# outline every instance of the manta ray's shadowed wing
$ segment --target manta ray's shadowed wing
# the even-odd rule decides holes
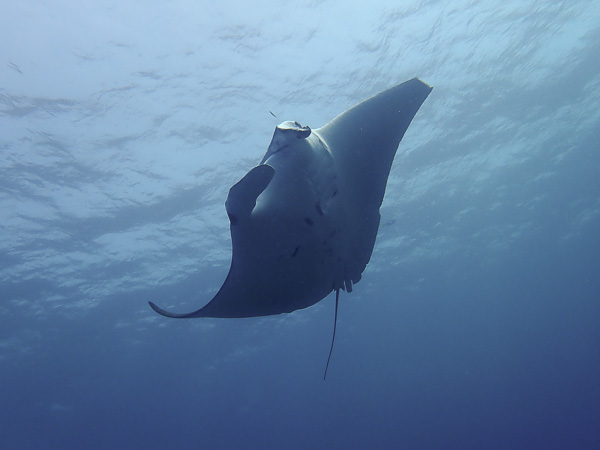
[[[160,314],[176,318],[209,317],[247,317],[271,315],[289,312],[313,305],[335,290],[352,290],[352,284],[359,281],[373,250],[379,224],[379,212],[391,166],[398,146],[412,119],[432,88],[416,78],[390,89],[349,109],[321,128],[314,130],[294,122],[284,122],[276,128],[272,141],[260,165],[254,168],[230,190],[226,204],[227,212],[230,219],[233,251],[231,269],[221,289],[205,307],[188,314],[172,314],[150,302],[151,307]]]
[[[413,118],[433,88],[416,78],[385,91],[353,107],[315,131],[327,144],[336,164],[339,190],[346,213],[346,219],[353,225],[345,228],[348,257],[348,277],[354,282],[358,282],[369,260],[374,247],[380,219],[379,209],[383,200],[388,177],[398,146]]]
[[[242,230],[249,220],[252,211],[256,205],[257,198],[266,188],[274,176],[274,169],[266,164],[254,168],[231,188],[226,203],[226,210],[231,223],[232,245],[236,256],[241,253],[247,253],[244,247],[245,239],[239,240],[237,231],[241,226]],[[150,302],[149,303],[153,310],[162,315],[173,318],[218,317],[248,317],[247,308],[243,305],[250,303],[250,312],[254,311],[252,292],[245,296],[238,296],[239,285],[244,277],[245,270],[237,270],[236,258],[234,256],[228,276],[222,287],[213,299],[206,306],[195,312],[180,314],[171,313]],[[212,310],[217,305],[217,312]],[[231,277],[234,281],[227,282]],[[247,273],[251,277],[252,273]]]

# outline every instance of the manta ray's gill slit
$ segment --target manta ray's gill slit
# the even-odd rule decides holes
[[[315,225],[314,224],[313,220],[309,217],[305,217],[304,220],[305,223],[311,226]]]
[[[294,251],[291,255],[291,257],[295,257],[297,254],[300,248],[299,244],[298,247],[297,245]]]
[[[315,203],[315,208],[317,212],[320,216],[324,216],[324,213],[322,208],[320,202],[317,201],[316,205]]]

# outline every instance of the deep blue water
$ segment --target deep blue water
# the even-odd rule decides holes
[[[209,6],[199,2],[13,2],[0,8],[0,51],[0,448],[14,449],[55,448],[217,448],[596,449],[600,441],[600,2],[496,2],[378,1],[352,4],[339,1],[220,3]],[[232,320],[204,319],[177,321],[157,316],[147,305],[148,299],[182,312],[203,306],[219,288],[229,268],[231,246],[224,204],[228,189],[263,156],[277,122],[293,119],[316,128],[361,100],[416,75],[434,87],[401,143],[389,180],[376,247],[368,267],[352,294],[341,293],[336,343],[326,382],[322,378],[333,326],[333,295],[310,309],[276,317]]]

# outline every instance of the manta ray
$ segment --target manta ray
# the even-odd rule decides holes
[[[230,189],[225,205],[229,219],[232,242],[232,262],[226,280],[212,300],[196,311],[180,314],[169,312],[150,302],[151,309],[164,316],[174,318],[236,318],[264,316],[288,313],[314,305],[335,290],[336,295],[334,339],[340,289],[351,292],[354,284],[359,282],[372,254],[380,221],[380,208],[385,192],[387,181],[398,146],[414,116],[433,88],[416,78],[384,91],[350,108],[320,128],[314,129],[294,121],[286,121],[277,126],[263,159]]]

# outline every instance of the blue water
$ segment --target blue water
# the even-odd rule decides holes
[[[0,447],[8,449],[229,448],[600,449],[600,5],[599,1],[381,1],[229,2],[31,1],[0,4],[0,179]],[[262,158],[277,122],[291,119],[316,128],[357,102],[416,75],[434,87],[405,136],[395,160],[382,209],[382,224],[371,262],[352,294],[341,294],[336,343],[326,383],[322,378],[333,326],[333,295],[311,308],[276,318],[169,320],[149,310],[148,299],[180,312],[201,308],[219,288],[229,268],[231,246],[224,204],[228,189]]]

